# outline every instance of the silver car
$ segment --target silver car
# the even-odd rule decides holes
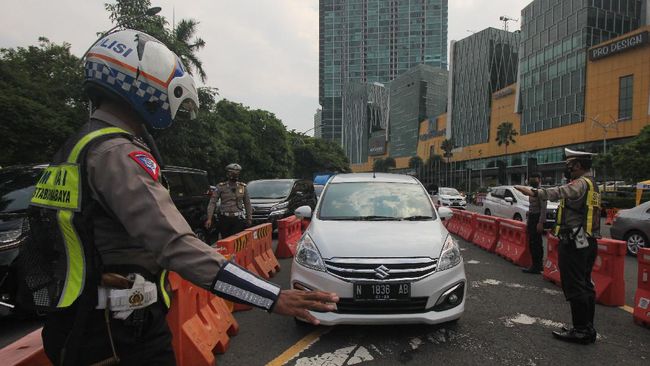
[[[465,196],[461,195],[459,191],[454,188],[444,187],[440,187],[437,194],[433,196],[433,202],[437,204],[439,207],[444,206],[462,209],[466,209],[467,202]]]
[[[291,271],[291,285],[293,289],[337,292],[340,298],[336,312],[313,313],[323,325],[348,324],[439,323],[457,320],[465,312],[466,276],[459,246],[442,224],[440,217],[451,217],[452,213],[448,208],[440,208],[438,215],[426,190],[415,178],[407,175],[360,173],[337,175],[328,182],[313,214],[309,206],[296,209],[296,215],[312,219],[311,223],[299,242]]]
[[[640,248],[649,247],[648,242],[650,235],[650,201],[630,209],[620,210],[615,217],[610,230],[610,233],[613,239],[622,240],[626,241],[628,254],[635,256]]]

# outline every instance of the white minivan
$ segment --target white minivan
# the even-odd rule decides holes
[[[314,211],[307,206],[300,207],[295,212],[297,216],[312,220],[299,242],[291,271],[291,288],[308,291],[319,290],[338,293],[340,299],[335,312],[311,312],[324,325],[347,324],[443,323],[459,319],[464,312],[467,283],[463,261],[458,244],[442,224],[442,218],[450,218],[453,213],[449,208],[441,207],[437,213],[428,193],[418,180],[408,175],[374,173],[336,174],[327,184]]]
[[[519,192],[512,186],[499,186],[491,189],[484,200],[483,205],[484,214],[490,216],[490,215],[520,221],[526,221],[529,209],[529,201],[528,197]],[[554,226],[559,202],[547,201],[546,221],[545,228],[550,228]]]

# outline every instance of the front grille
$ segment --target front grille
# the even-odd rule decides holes
[[[348,282],[365,281],[380,281],[384,282],[405,281],[414,281],[425,277],[435,272],[437,265],[437,259],[423,258],[376,258],[371,259],[363,258],[334,258],[330,260],[325,260],[325,265],[328,272],[333,275]]]
[[[270,208],[255,208],[253,209],[252,218],[255,220],[267,220],[269,216],[271,211]]]
[[[426,311],[427,297],[416,297],[406,301],[402,300],[388,301],[356,301],[351,298],[340,298],[337,304],[337,309],[336,313],[343,314],[398,314],[421,313]]]

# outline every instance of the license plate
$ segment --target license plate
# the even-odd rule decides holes
[[[385,300],[405,300],[410,298],[410,289],[411,291],[410,283],[354,283],[354,299],[362,301]]]

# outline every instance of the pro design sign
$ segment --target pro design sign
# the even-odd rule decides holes
[[[634,48],[641,46],[648,43],[649,38],[648,31],[644,31],[644,32],[627,37],[611,43],[606,44],[602,46],[590,50],[589,56],[591,61],[594,61],[600,59]]]

